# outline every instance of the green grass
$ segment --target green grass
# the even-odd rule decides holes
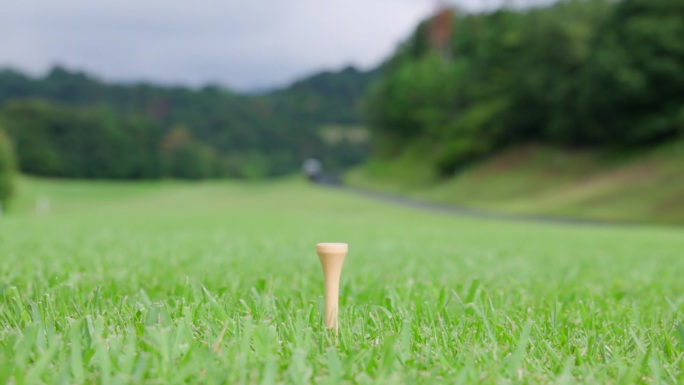
[[[269,183],[146,184],[65,182],[23,179],[13,215],[0,218],[0,383],[197,384],[415,383],[554,384],[670,384],[683,382],[684,360],[684,233],[680,228],[635,226],[627,227],[566,226],[458,218],[396,207],[291,180]],[[314,243],[323,241],[346,241],[351,245],[342,276],[339,336],[335,337],[322,328],[322,277]],[[31,201],[40,194],[52,198],[52,213],[40,216],[33,213]]]
[[[526,146],[513,149],[463,170],[452,178],[441,180],[430,173],[424,158],[410,156],[391,161],[374,161],[348,174],[345,179],[351,185],[389,192],[399,193],[423,199],[503,212],[635,222],[684,223],[684,163],[684,141],[642,153],[613,155],[593,151],[561,150],[538,146]]]

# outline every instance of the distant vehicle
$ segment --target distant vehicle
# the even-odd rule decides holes
[[[313,158],[309,158],[304,161],[302,166],[302,170],[304,174],[309,180],[313,182],[317,181],[321,178],[322,172],[322,163],[318,160]]]

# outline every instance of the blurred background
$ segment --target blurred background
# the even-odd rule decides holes
[[[0,18],[0,204],[9,208],[21,177],[136,180],[181,179],[261,179],[306,173],[308,178],[488,210],[621,221],[684,222],[684,0],[451,1],[407,0],[313,0],[265,2],[205,0],[201,2],[121,0],[114,2],[28,0],[4,5]]]

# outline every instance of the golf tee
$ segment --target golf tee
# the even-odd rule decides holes
[[[325,291],[325,328],[333,329],[336,333],[338,329],[338,312],[339,290],[341,273],[343,265],[349,246],[345,243],[317,243],[317,252],[319,256],[323,272]]]

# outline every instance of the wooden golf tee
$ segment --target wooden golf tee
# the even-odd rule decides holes
[[[325,328],[332,329],[336,332],[338,331],[338,305],[340,278],[343,265],[349,246],[345,243],[317,243],[317,250],[323,271],[325,290]]]

